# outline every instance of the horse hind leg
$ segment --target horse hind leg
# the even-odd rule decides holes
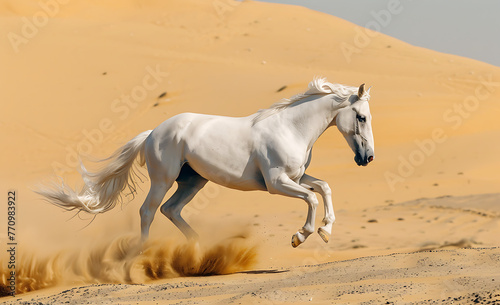
[[[181,166],[172,166],[168,168],[162,167],[158,160],[154,160],[150,165],[148,162],[148,170],[151,181],[151,187],[147,196],[143,204],[140,209],[141,223],[141,238],[144,242],[148,238],[150,227],[157,210],[164,198],[166,193],[170,189],[177,178],[181,170]]]
[[[185,205],[191,201],[194,197],[205,185],[208,181],[197,173],[186,163],[181,170],[179,177],[177,179],[178,187],[175,193],[162,205],[160,210],[167,218],[171,220],[174,225],[178,227],[181,232],[189,239],[198,239],[198,235],[182,217],[181,212]]]
[[[173,181],[170,182],[162,180],[152,179],[151,182],[151,187],[147,196],[143,204],[140,209],[141,225],[141,238],[144,242],[148,237],[151,224],[154,218],[155,214],[165,195],[172,185]]]

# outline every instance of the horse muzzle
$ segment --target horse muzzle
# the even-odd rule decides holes
[[[369,155],[366,157],[361,157],[361,155],[357,154],[356,154],[354,158],[355,161],[358,166],[366,166],[375,159],[373,155]]]

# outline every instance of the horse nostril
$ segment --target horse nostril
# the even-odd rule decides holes
[[[368,158],[368,162],[372,162],[374,158],[375,157],[371,156]]]

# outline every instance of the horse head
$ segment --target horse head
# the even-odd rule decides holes
[[[339,110],[335,120],[335,124],[344,137],[355,154],[354,159],[358,166],[365,166],[374,159],[374,141],[371,124],[372,118],[368,102],[370,98],[370,88],[366,91],[363,83],[359,88],[358,93],[351,96],[346,106]]]

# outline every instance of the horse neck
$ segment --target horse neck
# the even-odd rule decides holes
[[[283,118],[288,124],[291,129],[295,129],[296,134],[300,136],[307,144],[309,150],[319,137],[331,124],[338,111],[334,106],[335,102],[327,95],[318,97],[312,96],[300,101],[286,109],[282,113]]]

